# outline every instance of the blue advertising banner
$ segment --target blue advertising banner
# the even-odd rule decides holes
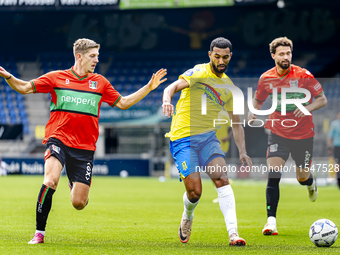
[[[94,164],[93,171],[93,175],[109,175],[111,176],[116,175],[120,175],[120,172],[124,170],[128,173],[129,176],[149,176],[149,169],[150,163],[148,159],[133,159],[95,159]],[[7,170],[8,174],[17,174],[40,175],[44,175],[44,162],[43,158],[3,158],[3,161],[8,164]]]

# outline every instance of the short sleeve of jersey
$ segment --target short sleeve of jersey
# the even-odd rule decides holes
[[[38,78],[30,81],[31,85],[33,89],[33,93],[48,93],[52,91],[55,84],[55,80],[57,76],[59,73],[59,71],[54,71],[45,74]]]
[[[265,78],[261,76],[259,80],[257,89],[255,93],[255,99],[257,99],[259,101],[265,101],[267,98],[269,94],[268,93],[265,89],[264,83],[263,83]]]
[[[102,101],[107,103],[112,107],[116,106],[116,105],[120,100],[122,96],[119,93],[119,92],[114,89],[114,88],[106,78],[102,77],[102,81],[100,82],[104,82],[104,88],[105,88],[103,92]]]
[[[307,88],[311,93],[312,97],[318,97],[322,95],[323,93],[323,89],[321,85],[308,70],[304,69],[303,70],[305,73],[304,77],[306,86],[306,90]]]
[[[181,78],[187,81],[189,84],[190,86],[190,80],[193,78],[202,78],[201,75],[204,72],[201,70],[194,70],[197,68],[192,68],[194,69],[190,69],[188,70],[183,74],[178,77]]]

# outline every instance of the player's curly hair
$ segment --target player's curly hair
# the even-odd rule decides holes
[[[73,46],[73,52],[75,57],[78,53],[82,54],[86,54],[89,49],[96,48],[100,49],[100,44],[98,44],[94,41],[89,39],[83,38],[76,40]]]
[[[231,42],[227,39],[223,37],[219,37],[215,39],[211,42],[210,48],[210,52],[211,50],[212,52],[214,47],[225,49],[226,48],[230,48],[230,51],[232,51],[232,46]]]
[[[293,48],[293,42],[289,39],[286,37],[281,37],[274,39],[269,45],[270,53],[275,54],[276,52],[276,48],[280,46],[289,46],[291,49],[292,52]]]

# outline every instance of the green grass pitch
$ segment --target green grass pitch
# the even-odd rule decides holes
[[[279,236],[263,236],[261,231],[266,221],[265,200],[265,181],[234,181],[232,185],[236,199],[239,233],[247,242],[247,247],[229,247],[227,233],[223,217],[218,205],[211,202],[217,195],[211,180],[203,180],[203,193],[199,204],[196,209],[190,242],[183,244],[178,240],[178,229],[183,209],[182,197],[185,186],[176,179],[159,182],[157,178],[144,178],[94,177],[92,183],[89,204],[84,210],[78,211],[73,208],[70,201],[69,190],[66,177],[62,175],[57,191],[54,196],[52,209],[47,224],[45,244],[35,245],[27,245],[35,230],[35,209],[37,196],[43,180],[43,176],[9,176],[0,178],[0,254],[195,254],[340,254],[339,239],[331,248],[317,248],[310,242],[308,235],[309,227],[317,219],[328,218],[340,227],[339,202],[340,192],[336,186],[319,187],[319,197],[315,203],[309,202],[306,189],[299,185],[280,184],[281,196],[277,219]]]

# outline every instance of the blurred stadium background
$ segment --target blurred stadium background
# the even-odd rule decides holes
[[[1,48],[0,65],[22,80],[29,80],[50,71],[70,68],[74,62],[72,46],[76,39],[84,37],[92,39],[101,44],[100,61],[96,71],[105,76],[122,95],[130,94],[146,84],[154,71],[164,67],[168,69],[168,81],[127,111],[112,109],[103,104],[100,116],[100,135],[95,156],[94,175],[118,175],[123,169],[133,176],[177,176],[168,147],[169,140],[163,136],[170,129],[170,121],[162,116],[161,107],[163,89],[195,64],[208,62],[208,51],[211,40],[219,36],[227,37],[233,44],[233,56],[226,74],[246,93],[247,86],[256,89],[258,79],[263,72],[274,66],[267,46],[275,37],[286,36],[294,41],[293,63],[306,68],[314,74],[322,84],[328,100],[328,106],[313,113],[316,131],[314,151],[315,163],[328,163],[326,135],[330,121],[334,119],[340,107],[340,71],[339,30],[340,26],[339,1],[325,0],[195,0],[26,0],[0,0]],[[0,155],[8,165],[8,174],[42,174],[44,147],[41,143],[49,116],[49,94],[39,94],[22,96],[11,89],[4,80],[0,78]],[[263,128],[245,128],[248,153],[256,164],[265,163],[267,136]],[[238,165],[236,145],[232,142],[227,163]],[[265,175],[254,175],[250,173],[231,173],[231,178],[265,178]],[[180,96],[178,92],[173,100],[174,105]]]

